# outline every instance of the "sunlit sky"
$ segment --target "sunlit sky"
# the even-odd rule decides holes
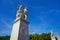
[[[58,36],[60,36],[60,0],[0,0],[0,36],[10,35],[11,33],[12,28],[13,24],[14,19],[15,21],[16,15],[17,5],[20,4],[22,4],[24,8],[26,6],[28,10],[28,16],[27,20],[28,20],[30,24],[29,23],[29,27],[28,31],[29,29],[29,34],[33,33],[34,32],[39,34],[45,32],[50,32],[50,30],[53,30],[55,35]]]

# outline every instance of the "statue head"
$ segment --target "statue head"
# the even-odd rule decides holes
[[[20,12],[18,13],[22,12],[23,8],[22,10],[22,5],[19,4],[17,10],[17,12]]]
[[[27,13],[27,8],[25,6],[24,11],[24,13]]]
[[[18,6],[18,10],[22,9],[22,5],[19,4]]]

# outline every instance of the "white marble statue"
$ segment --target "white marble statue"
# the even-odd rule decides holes
[[[56,40],[55,36],[54,35],[53,31],[51,31],[51,40]]]

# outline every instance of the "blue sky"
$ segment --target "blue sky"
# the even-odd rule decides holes
[[[17,5],[20,4],[22,4],[24,8],[26,6],[28,9],[28,16],[27,20],[30,22],[29,27],[29,34],[35,32],[40,34],[41,33],[46,32],[50,32],[50,30],[53,30],[55,35],[57,36],[58,34],[60,37],[60,0],[0,0],[0,36],[9,35],[11,34],[12,26],[13,26],[13,22],[16,16]]]

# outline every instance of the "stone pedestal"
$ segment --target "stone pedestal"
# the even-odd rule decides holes
[[[15,21],[14,22],[12,30],[11,36],[10,40],[28,40],[28,25],[29,23],[27,21],[25,15],[26,15],[25,11],[26,13],[26,9],[24,10],[23,11],[21,4],[18,8]]]

